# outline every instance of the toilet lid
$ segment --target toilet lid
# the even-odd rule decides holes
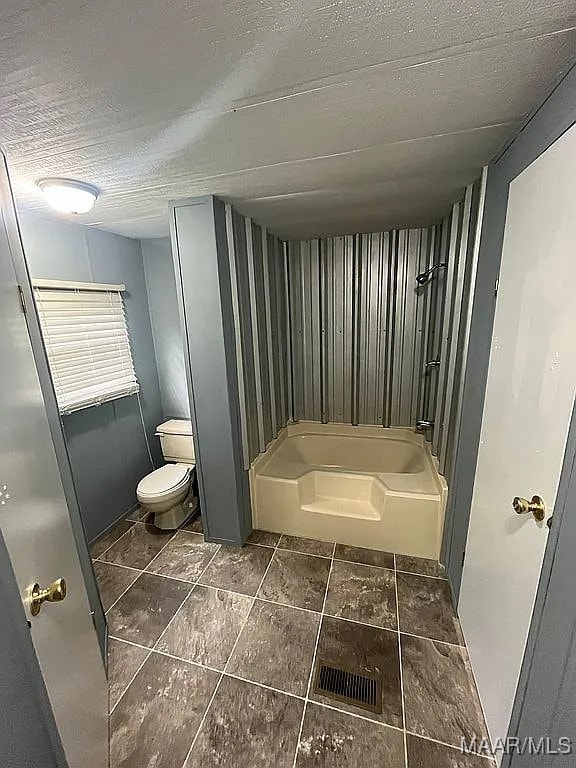
[[[180,464],[168,464],[153,471],[140,481],[138,488],[138,493],[148,496],[152,496],[164,493],[176,487],[184,482],[188,478],[190,471],[190,467]]]

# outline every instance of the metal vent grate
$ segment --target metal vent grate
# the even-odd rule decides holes
[[[344,669],[320,662],[317,666],[314,685],[314,692],[367,710],[378,714],[382,713],[382,682],[380,677],[363,675],[351,672]]]

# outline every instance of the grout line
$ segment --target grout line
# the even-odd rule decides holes
[[[121,518],[115,525],[117,525],[122,522],[130,522],[131,524],[129,528],[114,541],[104,550],[99,554],[97,558],[92,559],[99,559],[107,552],[117,543],[125,536],[129,533],[129,532],[137,523],[133,521],[126,520],[125,518]]]
[[[317,553],[305,552],[300,550],[283,547],[278,544],[274,547],[265,544],[254,542],[246,542],[248,544],[261,547],[270,549],[271,548],[285,552],[290,552],[295,554],[306,555],[312,557],[316,557],[324,559],[332,559],[332,555],[322,555]]]
[[[141,574],[144,570],[135,567],[117,563],[110,561],[102,560],[99,558],[97,558],[92,561],[96,562],[128,570],[136,571]]]
[[[295,768],[298,757],[304,722],[309,701],[310,691],[312,683],[316,661],[317,652],[319,643],[323,620],[334,562],[334,554],[336,545],[335,543],[330,561],[330,567],[325,589],[321,614],[317,632],[311,666],[306,693],[305,704],[303,709],[293,762],[293,768]]]
[[[452,744],[435,739],[431,737],[416,733],[406,729],[406,734],[431,742],[456,751],[460,755],[470,755],[483,758],[489,760],[493,763],[493,759],[492,756],[476,752],[463,753],[459,745]]]
[[[191,584],[191,587],[176,611],[154,644],[153,649],[155,650],[173,622],[174,622],[177,616],[198,584],[198,579],[194,583],[186,582]],[[199,576],[200,579],[212,562],[220,550],[220,545],[218,547],[211,557]]]
[[[105,618],[109,613],[116,605],[120,600],[128,591],[135,583],[140,577],[144,571],[137,571],[138,575],[135,578],[118,597],[109,607],[105,612]],[[134,568],[129,570],[135,570]]]
[[[389,568],[385,566],[380,566],[373,564],[368,564],[350,560],[343,560],[342,558],[338,558],[334,557],[335,558],[331,558],[336,562],[341,562],[353,565],[357,565],[362,566],[368,568],[376,568],[382,570],[395,571],[395,567]]]
[[[135,674],[131,679],[114,706],[109,715],[115,710],[118,704],[125,694],[144,664],[148,659],[156,646],[160,641],[168,629],[194,589],[197,585],[197,583],[183,582],[185,583],[189,583],[191,587],[171,619],[156,641],[153,648],[149,650],[149,652]],[[218,547],[202,572],[201,576],[209,566],[213,559],[219,551],[220,547]],[[139,646],[135,642],[130,644],[135,645],[138,647],[146,647],[144,646]],[[135,582],[132,583],[123,594],[132,586]],[[122,596],[121,595],[113,605],[115,605]],[[165,546],[174,538],[172,536]],[[122,638],[114,638],[118,640]],[[144,571],[140,572],[144,574]],[[128,642],[127,640],[122,642]],[[112,605],[109,610],[113,607]],[[113,637],[115,636],[109,635]]]
[[[215,688],[194,736],[193,740],[186,755],[182,768],[186,765],[206,719],[224,677],[230,661],[239,642],[241,636],[250,616],[258,594],[267,575],[274,557],[275,553],[278,548],[277,543],[272,555],[267,565],[263,575],[252,599],[251,605],[242,624],[242,626],[233,645]]]
[[[332,705],[326,704],[326,703],[310,699],[308,703],[317,706],[333,711],[368,722],[374,725],[380,726],[384,728],[388,728],[398,732],[403,733],[403,728],[365,716],[359,714],[348,710],[340,709]]]
[[[225,672],[209,665],[198,662],[163,651],[156,648],[151,648],[116,636],[110,635],[110,639],[130,645],[152,653],[165,656],[173,659],[179,661],[210,670],[224,676],[229,677],[297,699],[301,701],[306,701],[305,697],[246,678],[230,672]],[[311,700],[310,703],[320,707],[351,716],[364,721],[397,731],[402,731],[403,729],[397,726],[364,716],[350,711],[339,709],[337,707],[318,701]],[[458,749],[452,745],[444,744],[443,742],[437,742],[446,746],[451,746],[455,749]],[[432,738],[427,740],[435,741]]]
[[[447,578],[445,577],[436,576],[409,571],[401,569],[397,569],[397,572],[401,573],[405,573],[405,574],[418,576],[423,578],[427,578],[442,581],[447,581]]]
[[[407,742],[406,733],[406,722],[405,703],[403,679],[402,656],[401,639],[399,613],[399,603],[398,596],[397,575],[395,571],[394,576],[395,591],[396,607],[397,631],[397,636],[399,660],[400,689],[401,699],[402,723],[403,732],[404,758],[405,768],[408,768]],[[394,553],[394,567],[396,572],[396,556]]]
[[[148,649],[147,648],[148,652],[144,659],[124,689],[122,693],[119,697],[113,708],[109,711],[109,716],[110,718],[120,702],[124,697],[126,693],[146,662],[149,658],[152,652],[152,649]],[[119,639],[118,637],[114,639]]]
[[[445,645],[462,650],[468,651],[467,650],[466,646],[456,643],[452,643],[448,641],[439,640],[435,638],[415,634],[409,632],[401,631],[400,634],[406,636],[428,641]]]
[[[153,648],[148,647],[110,634],[110,639],[148,651],[148,656],[153,653],[175,659],[179,661],[210,670],[219,674],[252,684],[305,702],[306,698],[283,690],[228,672],[225,673],[214,667]],[[403,728],[371,718],[318,701],[310,701],[316,706],[345,714],[367,722],[397,731],[404,732]],[[459,746],[421,734],[406,729],[406,734],[458,751]],[[493,759],[488,755],[478,753],[470,753],[489,760]]]
[[[181,530],[182,529],[178,528],[174,532],[172,536],[167,540],[165,544],[149,562],[144,570],[147,570],[154,561],[159,558],[168,545],[173,541]]]

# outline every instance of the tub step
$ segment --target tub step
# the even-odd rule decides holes
[[[317,496],[314,502],[307,504],[301,506],[302,511],[362,519],[381,520],[381,514],[370,502],[330,497]]]

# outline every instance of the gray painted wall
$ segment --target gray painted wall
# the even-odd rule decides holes
[[[186,380],[182,332],[179,314],[176,283],[170,238],[142,240],[142,248],[152,331],[160,391],[163,419],[178,418],[190,419],[190,410]]]
[[[32,278],[42,278],[126,284],[125,307],[136,372],[141,387],[140,398],[142,412],[154,464],[158,467],[162,462],[160,446],[154,434],[156,426],[163,420],[141,247],[138,241],[72,223],[24,214],[20,218],[23,243]],[[137,396],[131,396],[73,413],[62,418],[74,479],[87,538],[93,540],[136,504],[135,489],[140,479],[152,469]]]
[[[576,91],[576,68],[573,68],[533,116],[504,153],[489,166],[477,275],[474,289],[469,341],[465,363],[462,391],[462,414],[455,454],[453,474],[455,478],[448,501],[444,546],[444,558],[454,593],[458,598],[461,582],[463,555],[466,544],[476,468],[495,309],[495,284],[499,274],[510,182],[540,155],[576,121],[575,95]]]

